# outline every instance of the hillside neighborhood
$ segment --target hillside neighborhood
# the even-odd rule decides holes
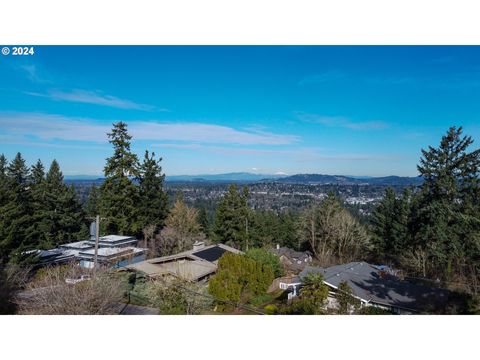
[[[46,173],[40,160],[29,168],[19,152],[9,164],[4,156],[0,156],[0,195],[2,216],[0,220],[1,287],[0,306],[1,313],[36,314],[256,314],[281,315],[374,314],[471,314],[479,312],[478,249],[474,242],[478,234],[480,149],[468,153],[472,138],[462,135],[462,128],[451,127],[441,141],[440,147],[424,150],[418,168],[423,180],[421,184],[404,187],[402,192],[388,186],[367,213],[350,207],[352,200],[334,191],[310,199],[296,210],[260,209],[252,206],[250,188],[231,183],[208,210],[200,202],[188,201],[189,191],[177,191],[172,199],[164,190],[164,174],[155,153],[146,152],[142,163],[130,149],[130,137],[126,123],[118,122],[108,136],[114,152],[105,164],[105,177],[99,186],[91,184],[86,201],[80,201],[74,186],[66,184],[58,163],[54,160]]]

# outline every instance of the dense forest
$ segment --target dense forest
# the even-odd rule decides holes
[[[165,185],[160,158],[146,150],[141,161],[130,149],[132,139],[124,122],[118,122],[107,136],[114,150],[104,166],[104,180],[79,193],[64,181],[59,164],[53,160],[47,171],[40,160],[29,167],[19,152],[11,161],[0,155],[0,262],[21,264],[36,261],[27,255],[30,249],[49,249],[63,243],[84,239],[88,236],[88,224],[97,213],[101,218],[101,234],[132,234],[144,240],[142,245],[151,249],[151,256],[170,254],[189,248],[194,241],[201,239],[209,242],[224,243],[241,250],[285,246],[298,250],[310,250],[320,265],[325,266],[357,260],[386,264],[403,271],[405,276],[427,279],[470,294],[478,294],[480,282],[480,185],[479,181],[480,149],[472,150],[472,138],[463,134],[462,128],[451,127],[442,138],[438,147],[423,148],[417,169],[424,180],[422,186],[381,189],[385,192],[366,212],[351,204],[345,204],[343,195],[333,186],[326,196],[309,198],[302,206],[263,207],[252,204],[252,187],[232,184],[211,202],[193,201],[187,191],[169,191]],[[348,191],[363,191],[357,186]]]

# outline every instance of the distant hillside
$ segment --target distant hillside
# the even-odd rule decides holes
[[[326,185],[330,184],[341,185],[356,185],[354,184],[394,186],[420,185],[423,180],[419,177],[401,177],[397,176],[377,177],[371,177],[357,178],[339,175],[308,174],[295,174],[297,175],[288,176],[281,179],[277,179],[276,182],[286,183],[309,184],[315,184]]]
[[[201,175],[188,175],[166,176],[166,182],[171,182],[214,183],[240,183],[273,182],[290,184],[347,185],[372,185],[397,186],[420,185],[423,180],[419,177],[401,177],[397,176],[375,177],[368,177],[366,176],[360,177],[337,175],[313,174],[298,174],[290,176],[284,175],[276,175],[256,174],[245,172],[238,172],[236,173],[215,174]],[[86,184],[101,184],[105,179],[92,176],[80,176],[65,176],[66,183]]]
[[[274,175],[256,174],[245,172],[237,172],[235,173],[216,174],[200,175],[186,175],[166,176],[166,181],[169,182],[254,182],[262,180],[273,180],[285,177],[285,175]]]

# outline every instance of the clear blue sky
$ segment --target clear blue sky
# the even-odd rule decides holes
[[[101,175],[106,157],[112,152],[105,136],[113,121],[126,121],[133,136],[133,149],[141,158],[146,148],[163,157],[163,168],[167,175],[204,174],[244,171],[267,174],[321,173],[351,175],[415,175],[421,148],[437,144],[449,126],[461,124],[479,147],[480,138],[480,47],[379,47],[301,47],[209,47],[61,47],[37,46],[34,56],[0,56],[0,152],[11,159],[19,150],[31,164],[39,158],[47,164],[56,157],[65,175]]]

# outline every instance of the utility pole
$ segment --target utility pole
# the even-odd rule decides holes
[[[249,240],[248,236],[249,238],[248,229],[248,217],[246,217],[245,220],[246,237],[246,251],[248,251],[249,247],[249,241],[247,240]]]
[[[96,217],[95,242],[95,246],[94,259],[94,278],[96,274],[96,273],[98,258],[99,237],[99,228],[100,218],[98,214]]]

